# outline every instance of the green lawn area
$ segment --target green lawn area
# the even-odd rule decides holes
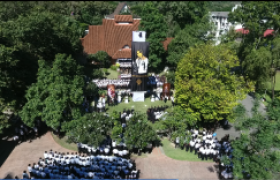
[[[265,97],[266,99],[266,101],[262,103],[266,106],[267,106],[269,102],[270,103],[272,99],[271,96],[272,98],[271,86],[271,82],[267,81],[269,82],[265,82],[264,87],[265,85],[265,88],[261,90],[258,90],[257,95],[258,93],[261,97]],[[280,71],[277,71],[276,77],[275,90],[275,97],[279,97],[280,95]],[[265,92],[266,89],[266,94]]]
[[[279,91],[280,89],[280,71],[277,71],[276,77],[275,90]],[[267,82],[266,81],[265,86],[267,89],[267,90],[271,90],[271,82]]]
[[[109,74],[107,75],[106,76],[107,79],[118,79],[119,73],[118,71],[115,71],[109,68],[107,69]],[[101,69],[104,70],[104,68]]]
[[[70,150],[77,151],[78,151],[77,146],[75,143],[67,143],[67,138],[65,135],[64,137],[60,139],[55,135],[52,133],[53,139],[54,139],[56,143],[65,148]]]
[[[126,109],[130,109],[134,108],[134,110],[142,113],[146,113],[147,109],[151,107],[152,106],[154,107],[155,105],[156,107],[159,106],[166,105],[170,107],[171,109],[172,104],[170,100],[165,103],[163,102],[165,101],[159,101],[151,102],[151,99],[146,97],[144,102],[133,102],[131,98],[129,98],[129,103],[126,103],[122,102],[119,104],[115,106],[107,106],[108,108],[107,112],[111,113],[112,112],[115,110],[115,111],[119,112],[123,111],[124,107]]]
[[[162,142],[163,146],[162,148],[163,148],[165,155],[173,159],[179,160],[190,161],[203,161],[195,155],[194,152],[190,153],[191,152],[186,152],[186,150],[182,150],[179,148],[177,148],[175,149],[167,138],[163,138],[161,142]],[[214,160],[208,160],[204,162],[211,162]]]

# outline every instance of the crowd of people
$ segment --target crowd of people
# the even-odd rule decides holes
[[[166,114],[165,110],[169,107],[166,105],[164,106],[152,107],[147,109],[147,114],[148,120],[152,121],[152,123],[153,123],[165,114]]]
[[[132,179],[137,179],[140,171],[136,170],[135,162],[128,159],[123,158],[114,156],[96,155],[90,154],[92,155],[87,154],[69,153],[65,154],[50,150],[48,153],[47,150],[44,154],[44,158],[40,158],[37,163],[29,164],[26,171],[23,171],[23,179],[125,179],[123,178]],[[30,173],[28,175],[27,171]]]
[[[131,79],[101,79],[103,80],[97,79],[95,79],[91,82],[94,82],[98,87],[98,88],[102,89],[106,89],[107,91],[107,85],[112,84],[114,84],[115,88],[119,88],[123,89],[125,88],[129,88],[130,80]]]
[[[186,151],[188,151],[193,152],[199,156],[197,157],[203,160],[214,159],[212,160],[218,163],[219,163],[219,168],[220,176],[226,179],[232,178],[233,177],[232,170],[232,165],[224,165],[221,161],[221,157],[223,156],[227,156],[228,158],[232,158],[232,155],[233,149],[230,144],[229,139],[229,135],[227,135],[219,141],[216,136],[216,133],[207,132],[205,128],[201,133],[197,129],[193,129],[189,132],[191,132],[191,139],[189,143],[190,144],[186,144]],[[176,146],[179,144],[180,140],[179,138],[176,138]]]
[[[38,118],[35,122],[35,126],[32,128],[31,128],[27,126],[20,120],[18,120],[18,122],[15,126],[15,135],[13,136],[13,140],[18,143],[21,143],[27,140],[30,142],[34,139],[39,137],[39,132],[46,126],[44,126],[45,124],[40,120]]]

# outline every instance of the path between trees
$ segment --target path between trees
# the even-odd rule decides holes
[[[189,180],[193,179],[202,180],[214,180],[218,179],[218,175],[214,170],[215,163],[203,162],[192,162],[175,160],[168,157],[164,155],[160,148],[154,148],[151,154],[146,157],[142,158],[134,158],[136,162],[137,169],[140,169],[140,179],[172,179]],[[66,152],[73,152],[62,147],[55,142],[52,137],[51,132],[48,132],[39,139],[34,140],[30,144],[29,142],[25,142],[15,147],[1,167],[0,170],[0,179],[11,179],[17,176],[22,179],[22,172],[27,169],[28,164],[38,162],[39,158],[43,156],[44,151],[49,151],[51,148],[53,151]]]
[[[233,125],[234,124],[230,124],[228,129],[226,129],[220,128],[216,130],[217,135],[218,139],[221,139],[225,134],[229,134],[230,135],[230,139],[235,139],[235,138],[240,136],[240,131],[235,130],[235,129]],[[248,95],[247,95],[245,99],[241,101],[240,101],[245,108],[247,112],[248,116],[252,116],[251,110],[254,104],[255,99],[252,96]],[[261,102],[259,107],[259,111],[263,114],[265,114],[266,110],[266,109],[265,105]]]

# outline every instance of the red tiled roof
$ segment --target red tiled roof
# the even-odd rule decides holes
[[[172,40],[173,39],[175,39],[171,37],[167,37],[162,43],[163,43],[163,46],[166,51],[168,48],[168,46]]]
[[[273,35],[273,31],[275,31],[271,29],[267,29],[264,33],[264,37],[266,37],[272,35]]]
[[[82,40],[82,44],[84,48],[84,52],[88,53],[89,54],[93,54],[99,51],[106,51],[105,48],[104,44],[105,34],[104,26],[100,25],[96,25],[98,26],[89,26],[89,32],[85,37],[80,40]]]
[[[125,58],[129,59],[130,57],[131,59],[131,49],[122,49],[121,51],[117,51],[112,57],[112,59]]]
[[[131,15],[115,15],[114,18],[115,22],[133,22],[133,19]]]
[[[273,31],[275,31],[271,29],[267,29],[264,33],[264,35],[262,36],[266,37],[272,35],[273,35]],[[249,30],[242,29],[238,29],[234,31],[239,32],[241,32],[243,34],[248,34],[249,32]]]
[[[100,51],[105,51],[108,55],[114,59],[123,58],[131,58],[131,49],[123,49],[124,46],[127,45],[131,48],[132,36],[132,31],[137,31],[141,20],[134,20],[131,15],[116,15],[117,20],[132,20],[132,24],[117,24],[115,20],[107,19],[103,19],[102,25],[95,25],[89,26],[89,33],[83,38],[80,39],[84,48],[84,52],[88,54],[94,54]],[[173,38],[167,38],[163,43],[164,48],[167,49],[168,44],[170,43]]]
[[[246,30],[242,28],[243,29],[236,29],[235,32],[241,32],[243,34],[248,34],[249,32],[249,30]]]

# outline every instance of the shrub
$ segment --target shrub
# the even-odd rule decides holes
[[[113,65],[109,68],[115,71],[119,68],[115,65]]]

